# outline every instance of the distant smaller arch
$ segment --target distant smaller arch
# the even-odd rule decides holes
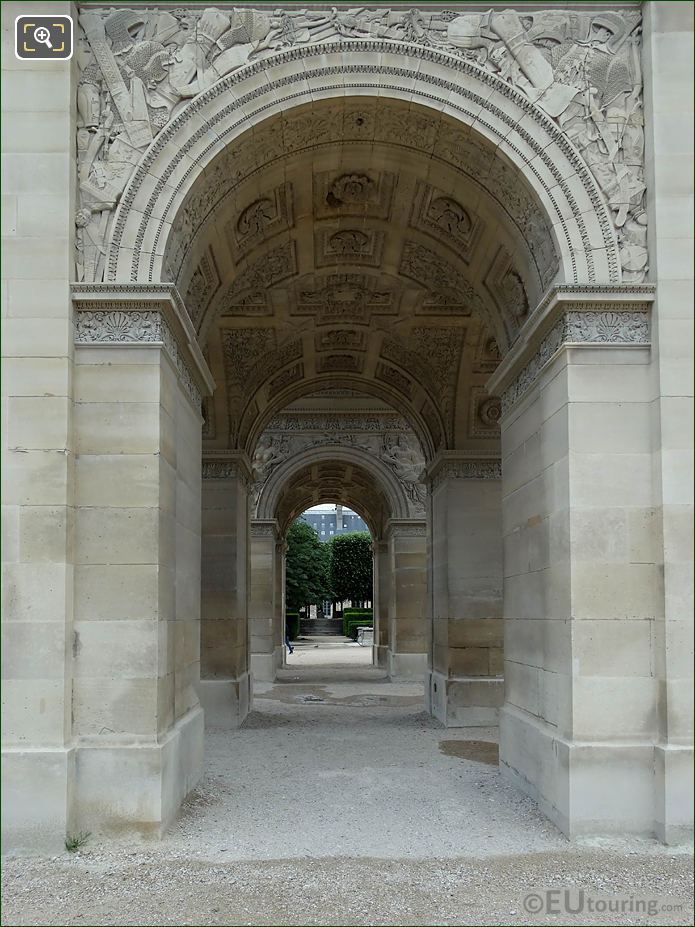
[[[388,518],[406,519],[410,517],[408,500],[402,485],[386,464],[363,450],[334,444],[305,450],[287,459],[272,473],[263,487],[258,500],[255,517],[260,520],[277,519],[283,533],[291,521],[312,505],[325,501],[339,501],[329,478],[330,472],[325,465],[342,465],[352,468],[352,477],[358,478],[348,486],[343,486],[344,499],[365,521],[374,537],[379,537]],[[295,498],[287,495],[295,489],[294,483],[312,467],[317,467],[316,482],[311,489],[318,497],[311,498],[297,491]]]

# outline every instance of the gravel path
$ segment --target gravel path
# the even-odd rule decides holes
[[[639,840],[598,840],[570,845],[529,800],[502,780],[495,764],[494,732],[488,730],[444,731],[422,712],[422,686],[373,682],[327,684],[313,681],[257,687],[255,708],[241,732],[208,732],[206,777],[184,807],[180,820],[160,844],[113,842],[92,838],[80,853],[51,858],[6,858],[3,867],[3,925],[96,924],[327,924],[692,924],[691,858],[686,852]],[[584,903],[581,913],[548,913],[546,900],[527,897],[548,888],[572,890],[571,907]],[[600,908],[618,893],[624,901],[622,913]],[[664,910],[663,905],[682,905],[682,910]],[[563,897],[548,901],[563,908]]]

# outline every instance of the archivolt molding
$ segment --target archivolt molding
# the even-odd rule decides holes
[[[321,390],[336,388],[350,390],[379,399],[398,412],[401,417],[409,423],[407,427],[412,429],[424,457],[429,460],[443,441],[445,432],[440,411],[428,400],[416,407],[405,402],[402,395],[382,381],[359,379],[348,373],[341,375],[305,379],[291,384],[279,395],[275,397],[261,412],[255,402],[249,405],[243,415],[237,434],[240,443],[253,454],[261,436],[271,423],[277,420],[282,410],[297,400]],[[323,419],[330,429],[354,429],[358,422],[342,414]],[[368,415],[359,419],[366,431],[376,427],[377,422],[384,421],[379,415]]]
[[[279,503],[283,494],[298,474],[315,465],[332,464],[345,465],[367,474],[375,489],[382,493],[388,504],[387,516],[406,518],[413,516],[413,510],[402,482],[385,461],[373,455],[367,449],[348,444],[341,444],[338,436],[330,443],[300,447],[290,456],[283,457],[264,475],[263,469],[254,468],[254,476],[260,476],[254,487],[259,491],[254,513],[258,519],[270,519],[276,517]],[[374,512],[369,516],[375,524]]]
[[[246,79],[271,73],[272,67],[331,53],[385,53],[403,57],[402,74],[413,75],[413,59],[459,72],[452,89],[460,91],[461,73],[486,82],[554,132],[553,142],[575,154],[573,143],[580,149],[610,207],[620,243],[624,274],[641,275],[646,265],[642,170],[641,75],[639,68],[640,13],[548,10],[523,14],[508,10],[470,13],[377,10],[279,11],[272,15],[261,10],[133,10],[108,8],[83,10],[77,59],[82,69],[78,95],[79,123],[78,143],[80,206],[78,213],[78,271],[82,279],[100,279],[103,269],[104,242],[112,212],[145,148],[154,158],[183,124],[221,90],[226,94]],[[341,67],[343,81],[360,65]],[[587,171],[582,160],[577,158],[577,174]],[[503,109],[489,118],[493,123],[506,114]],[[194,101],[181,113],[183,101]],[[147,245],[144,234],[137,247]],[[592,207],[600,217],[599,202]]]
[[[289,94],[285,88],[294,84],[303,88],[307,79],[326,93],[341,95],[350,89],[398,96],[407,85],[409,95],[426,106],[446,106],[449,113],[487,137],[510,158],[544,203],[554,229],[550,232],[542,215],[529,215],[521,227],[526,239],[540,248],[555,235],[564,258],[566,280],[597,279],[596,258],[605,262],[597,276],[615,283],[621,278],[612,225],[595,182],[574,148],[543,114],[533,108],[523,97],[491,75],[457,64],[452,80],[407,67],[391,67],[378,64],[378,52],[422,58],[422,50],[406,46],[394,47],[386,43],[365,49],[360,59],[374,57],[374,64],[342,64],[286,75],[241,97],[239,101],[205,117],[209,126],[230,143],[243,130],[267,117],[268,106],[289,108],[312,98],[302,89]],[[207,129],[176,146],[168,165],[148,166],[160,177],[146,203],[135,199],[138,186],[145,185],[147,171],[136,172],[116,217],[108,277],[127,272],[132,280],[153,278],[160,272],[169,228],[193,181],[219,150],[219,141],[202,145],[209,136]],[[138,230],[132,229],[136,245],[128,270],[117,263],[126,223],[129,203],[142,209]],[[452,138],[449,158],[465,173],[470,160],[468,139]],[[306,58],[333,53],[342,63],[343,53],[357,50],[353,44],[305,49]],[[479,93],[460,82],[460,70],[467,71],[473,88],[489,82],[508,101],[506,106],[496,104],[487,87]],[[269,101],[233,123],[231,110],[247,107],[264,96]],[[186,109],[192,113],[214,103],[212,90]],[[514,174],[511,170],[509,178],[497,177],[513,198]],[[598,229],[588,230],[584,209],[594,212]],[[214,94],[230,91],[233,78],[227,78],[214,89]],[[450,72],[452,62],[442,55],[438,63],[445,74]],[[291,62],[281,54],[268,63],[280,66]],[[524,116],[531,116],[535,125],[532,133],[524,128]],[[508,200],[502,204],[513,217],[518,208]],[[159,139],[147,155],[152,161],[158,153]],[[578,178],[580,191],[564,178],[571,175]],[[520,108],[510,115],[508,103],[516,104]],[[463,147],[463,161],[457,159],[457,147]],[[178,174],[183,179],[173,185],[172,178]],[[307,140],[306,144],[316,146],[316,138]],[[551,154],[547,151],[551,142],[556,142]],[[168,197],[162,209],[159,197]],[[162,218],[154,218],[155,211],[162,212]],[[183,122],[178,130],[185,134]]]

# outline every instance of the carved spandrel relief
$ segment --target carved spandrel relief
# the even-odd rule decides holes
[[[524,13],[511,10],[463,13],[354,9],[309,10],[198,9],[194,7],[174,10],[93,8],[81,13],[76,56],[80,70],[78,93],[78,141],[77,278],[89,282],[102,279],[106,240],[113,211],[143,151],[186,101],[199,95],[226,74],[277,51],[326,41],[388,39],[429,47],[462,57],[510,84],[543,110],[579,149],[612,210],[625,282],[643,280],[647,269],[642,92],[640,61],[641,18],[639,11],[569,11],[554,9]]]
[[[264,485],[281,463],[306,451],[326,446],[341,446],[360,450],[385,463],[402,485],[412,517],[424,515],[426,492],[424,481],[425,459],[417,437],[405,420],[395,413],[372,415],[350,413],[342,415],[284,413],[270,422],[259,439],[253,458],[253,505],[256,505]]]
[[[466,331],[462,328],[438,327],[417,327],[401,340],[393,337],[384,338],[381,348],[381,357],[396,363],[402,368],[416,375],[419,382],[427,387],[444,405],[455,389],[459,361]]]
[[[402,484],[411,505],[413,514],[424,514],[425,508],[426,491],[423,479],[423,474],[425,462],[419,443],[414,435],[395,436],[385,435],[382,440],[380,458],[390,466]]]

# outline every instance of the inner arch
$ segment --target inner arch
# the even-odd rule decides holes
[[[428,460],[440,451],[464,448],[487,451],[496,449],[498,405],[485,391],[485,382],[560,269],[559,243],[534,193],[505,155],[481,134],[462,129],[452,117],[394,99],[366,96],[319,100],[270,117],[220,152],[183,202],[168,237],[163,272],[177,284],[219,387],[208,412],[218,425],[214,439],[220,447],[238,447],[251,455],[261,430],[279,409],[311,390],[336,386],[369,392],[401,411],[417,432]]]

